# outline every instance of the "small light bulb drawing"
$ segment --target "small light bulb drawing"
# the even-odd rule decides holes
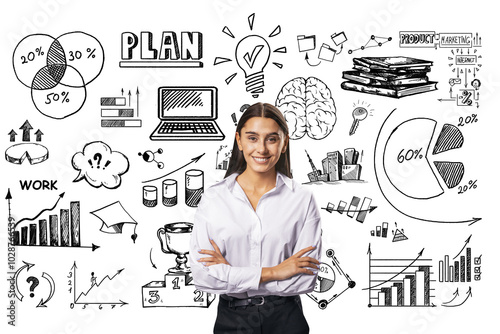
[[[238,44],[235,51],[235,55],[238,66],[244,71],[246,80],[245,79],[246,90],[251,93],[254,98],[258,98],[259,94],[264,92],[264,77],[263,70],[267,64],[270,56],[270,47],[267,41],[263,38],[257,35],[249,35],[242,39]]]

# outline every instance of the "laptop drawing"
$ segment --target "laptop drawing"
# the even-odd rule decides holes
[[[217,87],[159,87],[158,92],[158,116],[161,122],[150,136],[150,140],[223,140],[225,136],[215,121],[217,118]]]

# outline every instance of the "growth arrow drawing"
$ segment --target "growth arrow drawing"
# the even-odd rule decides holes
[[[27,119],[20,128],[22,131],[23,129],[22,141],[29,142],[30,140],[30,130],[32,130],[33,129],[31,125]]]
[[[201,157],[205,155],[205,153],[203,153],[203,154],[194,158],[192,158],[190,162],[180,167],[173,171],[161,176],[150,180],[144,181],[142,181],[142,183],[146,183],[154,181],[165,177],[176,172],[177,171],[187,166],[200,160]]]

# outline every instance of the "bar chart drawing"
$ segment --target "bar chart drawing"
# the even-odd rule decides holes
[[[368,307],[436,307],[431,301],[434,290],[430,285],[435,281],[430,278],[433,274],[432,270],[431,259],[424,259],[422,256],[424,249],[421,250],[416,258],[412,259],[378,258],[372,258],[371,245],[369,245],[368,253],[369,257],[369,287],[362,290],[368,290],[369,294],[369,298]]]
[[[342,215],[345,211],[348,217],[353,218],[356,216],[355,220],[361,223],[365,222],[366,216],[378,207],[371,205],[372,199],[365,196],[362,201],[360,197],[353,196],[351,200],[349,205],[344,201],[339,201],[336,210],[334,204],[330,202],[328,203],[326,208],[321,208],[331,213],[336,212]]]
[[[370,235],[373,237],[387,238],[388,235],[389,225],[387,222],[383,222],[382,225],[377,225],[375,229],[370,231]],[[408,238],[404,233],[404,229],[401,229],[397,228],[397,223],[395,223],[396,229],[391,231],[393,235],[392,242],[395,242],[407,240],[408,240]]]
[[[445,255],[442,260],[439,261],[439,282],[446,282],[469,283],[473,281],[472,276],[476,282],[481,279],[481,255],[477,257],[472,257],[472,248],[467,246],[468,245],[472,236],[471,234],[465,241],[464,245],[458,254],[451,259],[449,255]]]
[[[62,193],[53,208],[42,210],[38,215],[33,218],[23,219],[16,223],[16,229],[13,231],[12,238],[14,246],[41,247],[57,247],[80,248],[89,248],[93,251],[100,247],[94,244],[90,246],[83,246],[81,243],[81,236],[80,201],[71,201],[69,207],[65,209],[60,209],[59,214],[50,214],[46,217],[38,220],[38,222],[33,222],[46,211],[53,211],[64,193]],[[19,229],[20,222],[29,221],[29,224],[22,224]]]

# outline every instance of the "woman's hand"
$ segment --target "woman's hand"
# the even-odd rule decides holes
[[[302,256],[311,251],[316,247],[310,246],[299,251],[276,266],[269,268],[263,268],[261,276],[261,282],[264,282],[274,280],[284,280],[297,274],[303,274],[314,275],[315,273],[311,270],[306,268],[319,269],[319,261],[311,257],[304,257]]]
[[[214,249],[215,250],[207,250],[203,249],[198,251],[199,253],[204,254],[211,255],[211,257],[206,257],[198,259],[198,263],[199,262],[203,263],[206,266],[212,266],[210,265],[221,264],[219,263],[230,265],[225,259],[222,255],[221,251],[220,250],[216,244],[212,239],[210,239],[210,243],[211,243]]]

